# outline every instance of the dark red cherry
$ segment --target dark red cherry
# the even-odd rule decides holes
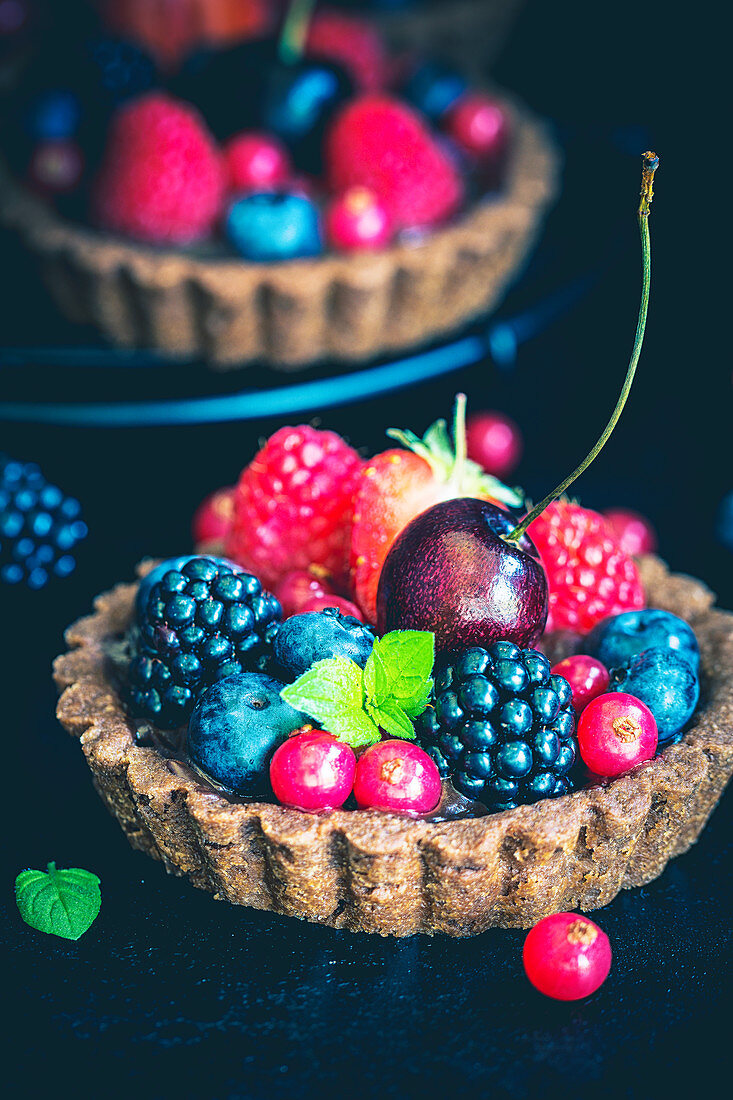
[[[461,650],[476,646],[485,647],[498,640],[509,640],[522,647],[532,647],[543,632],[547,616],[548,592],[546,576],[535,547],[525,534],[517,543],[506,541],[515,524],[510,514],[488,502],[471,498],[460,498],[438,504],[416,517],[403,531],[390,549],[380,576],[377,600],[379,634],[399,628],[432,631],[435,635],[437,653]]]

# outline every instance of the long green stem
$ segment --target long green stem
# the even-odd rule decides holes
[[[292,0],[282,30],[279,43],[279,51],[280,59],[286,64],[293,64],[301,58],[304,52],[308,31],[316,0]]]
[[[526,515],[506,538],[509,541],[518,541],[533,521],[543,512],[545,508],[564,493],[572,484],[591,464],[603,448],[613,432],[624,408],[632,386],[643,343],[649,302],[651,275],[651,252],[648,220],[653,193],[653,180],[659,161],[654,152],[645,152],[643,156],[643,169],[640,205],[637,214],[642,246],[642,290],[635,339],[630,361],[619,398],[609,421],[600,437],[590,452],[570,475]]]

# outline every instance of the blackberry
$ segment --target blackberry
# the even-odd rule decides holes
[[[0,580],[10,584],[24,584],[33,589],[42,589],[53,576],[64,577],[74,570],[76,563],[71,551],[87,536],[87,527],[81,516],[81,506],[78,500],[64,494],[60,488],[48,482],[36,464],[19,462],[0,454]]]
[[[575,762],[577,747],[571,687],[563,677],[552,674],[549,661],[540,652],[503,641],[495,643],[488,649],[469,648],[437,671],[432,704],[417,721],[417,737],[438,767],[443,778],[450,778],[457,790],[497,811],[567,793],[573,787],[569,774]]]
[[[219,559],[193,557],[178,568],[171,568],[148,590],[146,598],[137,609],[137,622],[131,637],[133,655],[128,671],[127,698],[131,711],[163,728],[173,729],[185,724],[197,699],[209,685],[230,675],[266,668],[281,617],[280,605],[274,596],[265,591],[257,578]]]

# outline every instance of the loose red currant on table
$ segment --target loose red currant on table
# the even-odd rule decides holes
[[[352,790],[356,765],[355,754],[349,746],[322,730],[310,730],[291,737],[276,749],[270,764],[270,778],[273,791],[279,802],[290,807],[307,811],[329,811],[342,807]]]
[[[612,953],[608,937],[592,920],[574,913],[559,913],[544,918],[527,934],[523,950],[523,962],[528,979],[541,993],[555,999],[569,1001],[589,996],[599,988],[608,976],[611,967]]]
[[[332,595],[333,590],[326,578],[318,575],[317,571],[303,570],[295,570],[286,574],[274,587],[274,593],[281,605],[284,619],[303,612],[308,604],[315,600]]]
[[[354,784],[354,795],[360,808],[380,810],[386,812],[428,813],[438,805],[441,795],[441,780],[437,767],[430,756],[414,743],[395,739],[380,742],[367,749],[358,759]]]
[[[460,98],[448,112],[446,118],[446,125],[449,136],[466,152],[481,159],[497,157],[505,150],[509,128],[506,113],[502,106],[490,97],[480,93],[467,93]]]
[[[609,777],[618,776],[654,756],[658,742],[658,734],[656,722],[649,708],[634,696],[621,692],[616,692],[597,696],[583,711],[578,722],[577,735],[580,754],[587,767],[598,776]]]
[[[519,463],[523,450],[523,441],[519,427],[512,419],[499,412],[488,411],[475,414],[468,418],[466,432],[468,457],[477,463],[488,473],[500,479],[512,472]]]
[[[356,618],[363,622],[364,618],[360,609],[348,599],[327,593],[320,595],[316,595],[306,602],[301,609],[302,613],[318,612],[330,607],[337,608],[342,614]]]
[[[392,228],[391,219],[385,206],[376,194],[368,188],[360,186],[353,186],[334,199],[329,206],[326,217],[326,227],[329,240],[334,247],[343,251],[378,249],[387,245],[392,237]]]
[[[657,538],[656,533],[650,521],[640,514],[630,510],[617,508],[607,510],[603,513],[607,523],[618,539],[622,549],[626,554],[635,555],[653,553],[657,547]]]
[[[575,655],[558,662],[552,669],[552,673],[564,677],[570,685],[572,692],[572,701],[575,712],[578,716],[592,700],[607,691],[610,681],[610,675],[605,666],[598,660],[587,655]]]
[[[194,514],[192,522],[192,532],[194,545],[199,549],[208,545],[220,543],[227,535],[232,522],[234,512],[233,495],[235,491],[234,487],[226,487],[209,494],[202,502]]]
[[[292,169],[288,151],[277,138],[267,134],[247,133],[240,134],[230,139],[224,150],[224,161],[230,188],[234,191],[248,191],[277,188],[285,184],[290,177]]]

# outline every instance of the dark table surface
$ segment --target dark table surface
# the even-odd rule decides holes
[[[731,796],[724,797],[695,848],[646,888],[626,892],[596,917],[611,938],[615,964],[605,986],[586,1002],[564,1005],[543,999],[528,986],[521,969],[522,932],[493,931],[467,941],[419,938],[399,942],[337,932],[215,902],[131,849],[93,791],[79,748],[56,724],[49,669],[67,623],[88,609],[93,594],[127,576],[140,556],[186,551],[191,510],[206,492],[235,478],[260,438],[284,422],[274,416],[244,423],[124,430],[1,423],[1,449],[40,462],[49,476],[82,499],[91,533],[74,576],[43,593],[0,591],[3,614],[2,696],[8,814],[2,843],[2,941],[7,957],[4,1079],[21,1095],[178,1097],[483,1096],[682,1096],[716,1063],[729,1062],[731,927]],[[733,608],[733,555],[717,544],[713,533],[716,504],[733,483],[730,458],[731,376],[708,337],[707,313],[700,312],[695,228],[684,215],[691,175],[670,103],[673,72],[662,70],[642,101],[617,73],[642,70],[649,37],[627,37],[625,5],[600,30],[589,26],[584,5],[566,5],[567,36],[543,5],[534,4],[521,20],[496,76],[556,119],[568,153],[565,197],[551,220],[538,264],[511,294],[501,316],[525,315],[553,283],[591,272],[583,298],[520,347],[514,369],[501,371],[487,359],[399,395],[380,395],[322,413],[323,425],[345,432],[357,447],[380,448],[385,427],[404,422],[417,430],[448,410],[457,387],[466,388],[473,406],[502,408],[517,418],[528,445],[517,478],[535,498],[561,479],[591,445],[615,400],[633,336],[639,265],[633,213],[642,123],[663,157],[653,214],[655,281],[647,342],[635,391],[616,437],[576,489],[589,507],[625,504],[650,515],[659,532],[661,553],[674,567],[701,577]],[[22,867],[43,867],[50,860],[95,871],[102,878],[103,910],[90,932],[74,945],[23,926],[14,907],[11,882]],[[149,371],[109,378],[28,364],[1,370],[2,399],[37,398],[44,387],[52,400],[93,384],[105,398],[198,394],[240,385],[193,368],[177,376]],[[6,345],[52,342],[59,329],[19,257],[1,317]],[[251,379],[264,390],[277,380],[262,372]],[[578,46],[587,32],[596,45],[590,56]]]

